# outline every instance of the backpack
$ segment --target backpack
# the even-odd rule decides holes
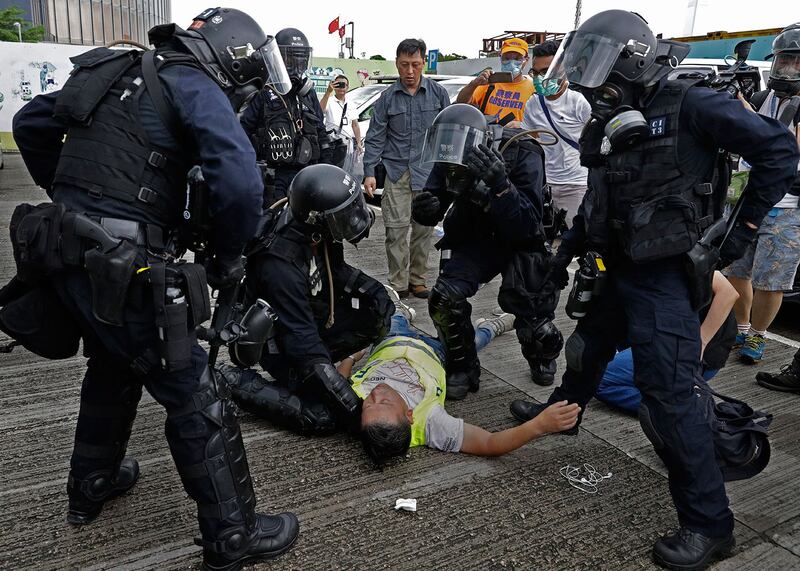
[[[711,424],[716,458],[725,482],[747,479],[761,472],[770,461],[770,446],[768,438],[768,429],[773,419],[773,414],[753,409],[743,401],[717,393],[704,382],[695,384],[695,392],[703,401],[705,406],[706,420]],[[714,396],[721,400],[715,402]]]

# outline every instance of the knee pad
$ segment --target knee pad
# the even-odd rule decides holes
[[[454,320],[463,319],[464,315],[468,321],[471,314],[471,307],[465,296],[459,291],[445,280],[439,279],[433,287],[430,294],[428,304],[431,317],[435,323],[446,323]]]
[[[522,348],[523,355],[529,359],[534,358],[548,360],[556,359],[564,345],[562,334],[552,321],[545,319],[531,321],[527,319],[518,319],[516,324],[516,332]]]
[[[583,372],[583,361],[586,344],[581,334],[576,330],[568,339],[564,347],[566,361],[568,368],[580,373]]]

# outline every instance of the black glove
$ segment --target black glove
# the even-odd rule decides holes
[[[717,269],[721,269],[726,267],[743,256],[748,248],[756,238],[757,234],[757,229],[751,228],[743,221],[738,221],[722,245],[720,251],[720,261]]]
[[[572,259],[571,255],[560,251],[551,259],[550,266],[544,279],[544,284],[542,287],[542,293],[552,293],[563,290],[569,283],[569,275],[567,268]]]
[[[412,203],[412,219],[419,224],[426,226],[435,226],[441,219],[440,213],[441,205],[440,200],[430,192],[426,191],[422,191],[414,196]]]
[[[319,383],[324,392],[324,396],[337,408],[348,417],[355,416],[358,412],[361,400],[353,390],[348,380],[329,362],[313,364],[305,369],[303,376],[303,383]]]
[[[491,193],[495,195],[499,194],[509,188],[510,183],[507,177],[505,162],[500,152],[483,144],[470,149],[465,160],[467,166],[471,174],[477,179],[483,181]]]
[[[214,256],[206,267],[208,285],[217,290],[225,289],[239,283],[244,276],[245,270],[242,256],[237,256],[234,258],[224,259]]]

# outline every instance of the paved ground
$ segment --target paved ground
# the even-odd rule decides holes
[[[594,402],[577,437],[549,436],[499,460],[415,450],[405,460],[378,472],[370,467],[357,442],[349,436],[307,439],[277,429],[248,415],[243,415],[243,431],[261,509],[293,511],[299,515],[303,531],[295,549],[278,560],[257,569],[651,569],[650,549],[654,539],[676,525],[663,470],[635,420]],[[142,480],[128,496],[109,505],[97,523],[77,530],[64,524],[66,501],[64,489],[84,365],[83,358],[48,363],[20,349],[0,357],[0,475],[0,569],[196,569],[200,553],[190,540],[197,532],[192,505],[181,488],[163,436],[164,412],[147,396],[142,400],[129,450],[142,464]],[[800,397],[761,390],[752,380],[756,371],[787,362],[795,348],[770,341],[767,364],[748,368],[734,361],[713,381],[716,388],[776,414],[772,431],[773,461],[759,477],[728,486],[737,520],[737,550],[734,557],[717,565],[716,569],[800,569],[800,498],[795,485],[800,478]],[[468,421],[495,430],[513,426],[507,403],[526,395],[543,401],[550,392],[531,383],[513,334],[498,338],[481,356],[483,368],[481,391],[448,408]],[[0,220],[7,221],[16,203],[43,201],[44,194],[33,187],[18,156],[7,155],[6,168],[0,172]],[[592,496],[572,488],[558,474],[560,466],[585,462],[614,475]],[[380,222],[370,239],[347,256],[381,279],[386,275]],[[495,305],[496,282],[476,295],[474,316],[489,312]],[[14,271],[7,235],[0,236],[0,278],[5,282]],[[798,312],[785,312],[775,332],[798,340]],[[393,511],[397,497],[417,498],[417,513]],[[433,332],[423,304],[415,299],[419,328]],[[574,325],[564,316],[557,322],[566,336]]]

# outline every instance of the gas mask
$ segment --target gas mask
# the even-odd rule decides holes
[[[593,89],[582,88],[581,91],[591,105],[593,117],[604,124],[604,134],[608,139],[613,149],[620,149],[638,142],[647,136],[649,132],[649,126],[642,113],[634,107],[636,97],[633,86],[621,81],[614,83],[608,81]]]
[[[511,73],[513,79],[515,79],[521,75],[522,71],[523,61],[521,60],[507,59],[509,60],[501,60],[501,71]]]
[[[298,77],[292,77],[291,79],[292,89],[299,97],[303,97],[310,91],[314,88],[314,83],[305,76]]]

